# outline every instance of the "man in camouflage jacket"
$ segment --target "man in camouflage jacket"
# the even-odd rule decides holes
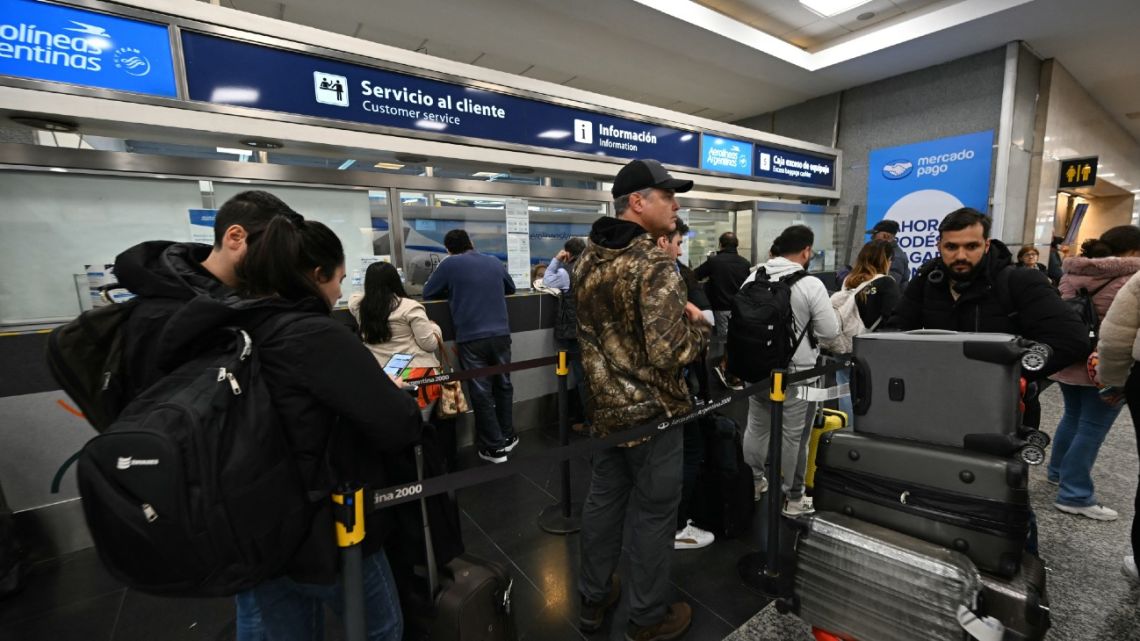
[[[686,290],[669,255],[656,245],[655,237],[670,232],[678,205],[673,194],[691,189],[693,182],[674,179],[654,160],[634,160],[618,173],[612,191],[618,218],[601,218],[592,227],[589,244],[575,266],[579,340],[591,398],[589,405],[592,432],[599,437],[652,421],[683,414],[691,409],[688,389],[681,377],[681,368],[695,359],[707,343],[710,329],[695,306],[686,302]],[[601,627],[606,611],[616,603],[621,589],[614,576],[622,548],[623,525],[628,514],[636,534],[628,544],[630,551],[630,612],[626,638],[636,641],[662,641],[683,635],[691,620],[691,608],[684,602],[665,604],[682,479],[682,432],[677,427],[648,438],[603,451],[594,456],[591,482],[582,517],[580,591],[583,598],[579,625],[589,633]]]

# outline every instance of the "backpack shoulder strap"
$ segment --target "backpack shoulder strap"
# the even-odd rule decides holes
[[[1018,315],[1018,311],[1013,302],[1009,285],[1009,281],[1017,267],[1011,264],[1006,266],[998,272],[995,278],[994,285],[995,294],[1007,317],[1012,318]]]

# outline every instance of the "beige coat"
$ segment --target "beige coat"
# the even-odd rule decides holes
[[[1116,296],[1101,324],[1098,343],[1099,363],[1097,369],[1101,384],[1113,386],[1123,386],[1127,380],[1133,364],[1140,359],[1140,272],[1130,278]]]
[[[413,359],[408,366],[415,368],[440,367],[436,353],[440,346],[436,337],[442,333],[439,326],[428,319],[425,308],[420,302],[407,298],[401,298],[398,305],[389,315],[389,324],[392,337],[388,342],[376,344],[366,344],[381,365],[385,366],[395,353],[412,354]],[[360,309],[363,293],[353,293],[349,299],[348,306],[355,319],[360,323]]]

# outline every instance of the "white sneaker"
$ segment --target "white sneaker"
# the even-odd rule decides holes
[[[1137,567],[1136,561],[1134,556],[1125,556],[1121,570],[1125,577],[1126,577],[1135,585],[1140,585],[1140,572]]]
[[[1098,504],[1082,507],[1067,506],[1059,503],[1055,503],[1055,508],[1065,513],[1083,516],[1091,519],[1103,521],[1110,521],[1117,520],[1119,516],[1118,512],[1114,510]]]
[[[693,525],[691,519],[688,519],[685,528],[675,534],[674,549],[697,549],[705,547],[713,543],[716,537],[711,532],[705,531]]]
[[[769,487],[768,480],[764,477],[760,477],[758,478],[754,478],[754,501],[761,501],[764,493],[766,493]]]
[[[782,510],[782,514],[787,517],[794,518],[807,515],[814,512],[814,508],[810,497],[803,497],[794,501],[786,498]]]

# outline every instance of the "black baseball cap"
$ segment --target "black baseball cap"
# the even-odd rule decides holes
[[[615,199],[647,188],[654,188],[670,190],[679,193],[689,191],[694,185],[693,181],[676,179],[667,172],[658,161],[651,159],[640,159],[631,161],[620,170],[615,178],[611,193]]]
[[[887,219],[883,219],[876,223],[872,229],[867,232],[873,234],[879,232],[887,232],[893,235],[897,235],[899,233],[900,227],[899,223],[895,221]]]

